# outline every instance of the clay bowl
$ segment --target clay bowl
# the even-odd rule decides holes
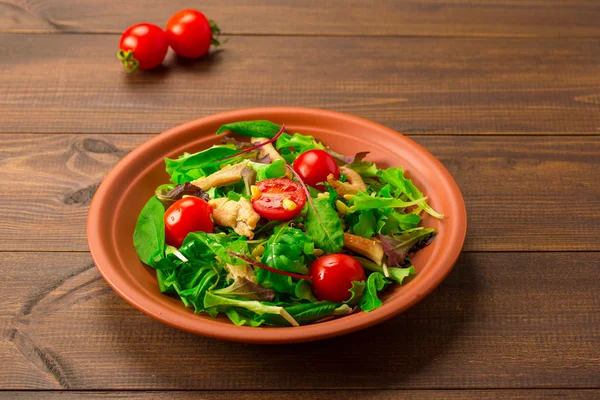
[[[107,176],[97,191],[90,208],[87,229],[90,250],[98,269],[106,281],[121,297],[146,314],[169,325],[195,334],[233,341],[255,343],[290,343],[324,339],[363,329],[388,319],[408,309],[439,285],[451,270],[461,251],[466,232],[466,212],[463,198],[454,180],[442,164],[423,148],[403,135],[376,123],[353,116],[324,110],[286,107],[271,107],[228,112],[196,120],[173,128],[148,141],[122,159]],[[219,142],[214,133],[223,124],[237,121],[267,119],[279,124],[285,123],[287,131],[313,135],[342,154],[353,154],[360,151],[371,151],[367,160],[375,161],[380,168],[402,165],[418,187],[429,197],[429,203],[446,217],[441,221],[425,217],[423,226],[438,228],[438,236],[432,244],[412,258],[417,271],[415,278],[403,287],[391,286],[383,297],[383,306],[369,313],[359,312],[345,317],[300,327],[237,327],[224,318],[212,318],[206,315],[196,315],[177,299],[160,293],[154,271],[140,262],[134,250],[132,236],[138,214],[157,186],[168,181],[163,162],[163,157],[175,157],[185,152],[196,152]]]

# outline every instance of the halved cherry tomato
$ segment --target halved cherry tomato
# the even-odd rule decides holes
[[[168,50],[168,40],[164,31],[159,27],[155,25],[147,23],[141,23],[132,26],[125,31],[122,36],[120,42],[120,50],[117,56],[126,68],[128,72],[133,72],[139,68],[145,70],[154,68],[161,64]]]
[[[260,181],[255,185],[258,189],[258,193],[253,194],[252,203],[254,210],[263,217],[270,220],[289,220],[300,213],[306,202],[306,196],[300,184],[289,179],[283,178],[273,178]]]
[[[201,12],[191,9],[187,9],[178,12],[169,18],[167,23],[166,30],[170,45],[178,56],[189,58],[197,58],[207,53],[211,44],[217,46],[221,43],[216,39],[220,33],[220,29],[213,21],[209,21]]]
[[[214,223],[212,219],[212,208],[205,200],[195,197],[185,197],[172,204],[166,211],[164,215],[166,244],[179,248],[182,244],[187,235],[191,232],[201,231],[211,233],[214,227]]]
[[[357,260],[350,256],[345,254],[330,254],[319,257],[312,263],[309,269],[309,274],[312,278],[312,284],[316,297],[320,300],[326,300],[334,302],[341,302],[349,300],[351,296],[349,290],[352,286],[352,281],[364,281],[366,278],[363,268]]]
[[[294,169],[299,175],[305,183],[320,190],[324,190],[324,186],[318,183],[326,182],[328,174],[333,174],[335,179],[339,179],[339,168],[333,157],[323,150],[309,150],[299,155],[296,159],[293,164]]]

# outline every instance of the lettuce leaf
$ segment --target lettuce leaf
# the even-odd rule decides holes
[[[257,173],[256,177],[256,181],[259,181],[272,178],[277,178],[285,176],[287,171],[286,164],[284,160],[276,160],[269,164],[265,164],[253,162],[249,162],[248,167],[254,169]]]
[[[292,136],[284,132],[276,141],[275,146],[287,163],[291,163],[302,153],[309,150],[320,149],[325,149],[326,147],[321,143],[317,141],[311,136],[296,133]]]
[[[404,261],[408,254],[415,248],[421,248],[431,243],[435,237],[436,229],[432,228],[420,228],[412,229],[393,236],[379,235],[379,239],[382,245],[384,252],[387,257],[387,265],[393,267],[398,267],[404,265]]]
[[[360,192],[352,197],[353,205],[350,209],[351,212],[365,210],[373,209],[394,208],[404,208],[409,207],[415,205],[419,203],[419,201],[415,201],[407,202],[400,199],[395,198],[381,197],[374,197],[369,195],[364,192]]]
[[[405,194],[411,201],[417,201],[418,206],[420,207],[433,217],[438,219],[443,218],[443,215],[433,210],[423,198],[424,197],[423,193],[418,190],[411,180],[405,177],[403,169],[400,167],[395,168],[389,168],[385,170],[380,170],[377,175],[382,182],[388,183],[395,187],[401,194]]]
[[[390,283],[381,272],[372,272],[367,279],[366,289],[361,298],[359,304],[360,308],[365,312],[369,312],[373,310],[382,306],[382,302],[378,297],[378,292],[384,290],[386,286]]]

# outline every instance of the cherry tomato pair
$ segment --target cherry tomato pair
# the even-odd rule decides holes
[[[207,53],[211,44],[218,46],[220,44],[216,37],[220,34],[220,29],[214,22],[210,21],[199,11],[189,9],[180,11],[172,16],[167,23],[166,32],[154,24],[146,23],[136,24],[127,29],[123,34],[120,41],[120,49],[117,55],[129,73],[134,72],[139,68],[145,70],[154,68],[161,64],[170,45],[178,56],[189,58],[197,58]]]

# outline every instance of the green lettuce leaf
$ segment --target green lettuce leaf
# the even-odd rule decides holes
[[[375,210],[369,209],[360,212],[358,218],[358,222],[352,227],[354,234],[365,238],[369,238],[373,236],[377,227],[376,225],[377,223],[376,214]]]
[[[256,181],[259,181],[272,178],[279,178],[285,176],[287,171],[286,166],[286,162],[283,160],[276,160],[269,164],[264,164],[252,162],[249,162],[248,167],[254,169],[257,173],[256,177]]]
[[[313,240],[315,245],[326,253],[337,253],[342,249],[344,242],[344,233],[341,222],[337,213],[327,199],[314,199],[314,203],[315,209],[308,207],[306,222],[306,230]]]
[[[351,294],[351,296],[348,300],[343,303],[347,304],[354,304],[358,303],[364,291],[366,285],[366,281],[352,281],[352,286],[349,290]]]
[[[312,323],[328,317],[340,315],[346,315],[352,313],[352,308],[346,305],[324,301],[318,301],[320,302],[305,303],[284,308],[300,325]],[[268,325],[285,326],[289,326],[288,322],[280,316],[271,314],[265,315],[257,316],[257,320],[263,322]]]
[[[325,149],[325,146],[321,143],[317,141],[311,136],[303,135],[296,133],[292,136],[284,132],[276,141],[275,146],[282,156],[288,163],[292,163],[300,154],[306,151],[316,149]]]
[[[265,249],[261,258],[261,262],[270,267],[283,271],[293,272],[305,275],[309,272],[307,265],[314,257],[314,245],[311,238],[299,229],[294,228],[284,225],[275,229],[273,234],[263,245]],[[256,272],[257,281],[265,288],[272,289],[280,293],[286,293],[294,298],[301,299],[305,299],[311,301],[315,301],[309,282],[304,280],[299,281],[288,276],[279,274],[263,269],[258,269]]]
[[[251,121],[243,121],[222,125],[216,133],[218,135],[226,131],[232,131],[242,136],[251,137],[262,137],[271,139],[281,130],[281,126],[266,120],[255,120]]]
[[[164,205],[154,195],[146,204],[138,217],[133,236],[134,247],[141,261],[150,266],[155,266],[155,259],[160,258],[164,255],[165,249]]]
[[[212,293],[220,296],[229,297],[241,297],[249,300],[268,301],[272,301],[275,295],[275,291],[263,287],[251,281],[245,277],[237,277],[233,283],[229,286],[221,289],[214,290]]]
[[[378,272],[372,272],[367,279],[366,289],[361,298],[359,304],[361,309],[365,312],[369,312],[373,310],[382,306],[382,302],[378,297],[378,292],[382,291],[386,286],[390,282],[385,279],[385,277],[383,274]]]

